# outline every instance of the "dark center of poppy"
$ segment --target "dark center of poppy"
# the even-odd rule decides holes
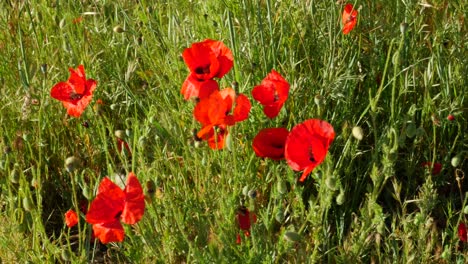
[[[313,162],[317,162],[316,161],[314,157],[313,150],[312,152],[312,148],[310,145],[308,149],[309,161]]]
[[[122,213],[122,211],[120,211],[115,215],[114,219],[119,219]]]
[[[80,100],[83,96],[82,94],[78,94],[78,93],[73,92],[71,93],[70,94],[70,99],[73,100]]]
[[[275,90],[274,98],[274,102],[277,102],[279,100],[279,96],[277,92]]]
[[[271,144],[271,145],[273,148],[282,149],[284,148],[284,145],[279,143],[274,142],[274,143]]]
[[[205,65],[207,66],[201,66],[196,68],[195,71],[196,74],[206,74],[210,73],[210,65]]]

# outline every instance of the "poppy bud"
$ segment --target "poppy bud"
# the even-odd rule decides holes
[[[45,74],[47,73],[48,65],[46,64],[42,64],[41,67],[41,71],[44,75]]]
[[[248,193],[248,197],[252,199],[255,199],[257,196],[257,191],[255,190],[249,190]]]
[[[448,120],[450,121],[454,121],[455,120],[455,116],[451,114],[450,113],[447,117]]]
[[[61,253],[61,256],[63,260],[68,262],[69,260],[70,262],[71,254],[69,250],[65,248]]]
[[[242,194],[245,196],[249,195],[248,194],[249,189],[248,186],[245,186],[242,190]]]
[[[343,190],[341,190],[339,194],[336,198],[336,202],[338,205],[342,205],[345,201],[345,194]]]
[[[287,186],[285,181],[281,180],[279,180],[277,184],[277,189],[278,193],[282,195],[287,193],[288,189],[287,191]]]
[[[126,129],[125,132],[126,136],[130,138],[133,136],[133,131],[130,129]]]
[[[284,235],[284,238],[290,242],[299,242],[301,240],[301,236],[297,233],[293,231],[286,231]]]
[[[111,110],[116,110],[117,108],[117,104],[111,104],[110,107]]]
[[[458,167],[461,161],[461,156],[459,155],[457,155],[451,159],[451,165],[454,167]]]
[[[114,133],[115,136],[120,139],[124,139],[126,136],[125,131],[121,130],[116,130]]]
[[[318,106],[320,107],[321,106],[324,104],[323,96],[319,95],[316,95],[314,98],[314,103]]]
[[[113,30],[115,33],[122,33],[126,31],[119,25],[118,25],[114,27]]]
[[[69,157],[65,160],[65,167],[68,172],[71,173],[80,167],[80,160],[77,158],[73,156]]]
[[[284,214],[284,210],[281,208],[279,208],[276,213],[275,216],[276,221],[279,221],[277,222],[281,223],[283,222],[285,218]]]
[[[336,178],[332,176],[328,176],[330,177],[327,177],[325,182],[327,186],[330,190],[336,190]]]
[[[412,138],[416,136],[417,130],[416,125],[413,123],[409,123],[406,127],[406,131],[405,129],[406,135],[409,137],[407,138]]]
[[[27,211],[32,211],[34,208],[34,204],[31,198],[29,197],[24,197],[22,201],[23,204],[23,208]]]
[[[407,30],[408,24],[409,23],[403,22],[400,24],[400,30],[401,34],[405,34]]]
[[[19,171],[15,168],[10,172],[10,180],[11,182],[16,184],[19,183],[20,175]]]
[[[463,212],[464,214],[468,214],[468,205],[464,207]]]
[[[60,20],[59,25],[60,28],[64,28],[65,24],[65,19],[64,18]]]
[[[357,139],[359,141],[361,141],[363,138],[363,133],[364,135],[362,128],[359,126],[355,126],[354,128],[353,126],[352,133],[353,137]]]
[[[92,198],[92,194],[88,186],[85,186],[82,191],[83,196],[87,199],[90,200]]]

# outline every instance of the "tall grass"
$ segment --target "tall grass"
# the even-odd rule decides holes
[[[370,263],[408,262],[464,263],[468,246],[457,237],[458,224],[467,220],[466,185],[464,174],[467,169],[467,58],[466,6],[463,1],[360,1],[353,3],[359,11],[358,25],[349,35],[341,34],[342,1],[221,1],[85,1],[3,1],[0,5],[0,83],[1,120],[0,199],[0,262],[127,262],[142,263],[223,262],[274,263],[291,262]],[[220,87],[230,87],[236,82],[238,91],[247,94],[274,68],[291,83],[290,96],[279,116],[271,120],[264,117],[260,106],[254,101],[249,119],[237,125],[230,139],[230,150],[214,151],[193,141],[192,132],[200,128],[192,114],[194,104],[183,100],[180,88],[188,73],[181,57],[182,51],[193,43],[208,38],[221,40],[234,52],[235,68],[221,80]],[[70,208],[78,209],[80,200],[92,200],[101,178],[107,175],[118,181],[133,170],[143,184],[152,180],[156,187],[147,189],[147,209],[141,222],[126,229],[125,242],[103,245],[92,240],[90,227],[81,215],[79,227],[66,228],[63,215]],[[320,118],[332,124],[337,135],[323,164],[318,167],[304,184],[297,183],[299,175],[284,163],[258,159],[251,148],[252,139],[261,128],[283,126],[289,129],[308,118]],[[69,77],[67,68],[85,64],[87,77],[99,83],[92,102],[80,119],[68,117],[60,103],[49,96],[52,85]],[[236,245],[236,208],[245,204],[258,218],[249,236]],[[115,130],[123,130],[132,153],[118,152]],[[80,159],[79,169],[71,173],[64,168],[65,159],[71,155]],[[435,176],[422,162],[442,163],[442,171]],[[358,140],[351,134],[355,126],[362,127],[363,139]],[[446,120],[449,114],[454,115],[455,121]],[[452,166],[454,156],[460,163]]]

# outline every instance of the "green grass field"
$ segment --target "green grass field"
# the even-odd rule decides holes
[[[468,246],[459,230],[460,223],[468,223],[468,159],[468,102],[468,33],[466,23],[467,6],[464,0],[364,0],[351,2],[359,12],[356,25],[349,34],[342,34],[342,14],[346,1],[281,0],[176,0],[172,1],[154,0],[54,0],[8,0],[0,2],[0,125],[0,263],[373,263],[467,263]],[[230,127],[224,150],[212,150],[205,141],[196,141],[193,134],[202,128],[193,115],[196,100],[185,101],[180,89],[190,71],[181,56],[185,49],[206,39],[221,41],[233,52],[234,66],[219,82],[220,88],[232,87],[249,98],[252,106],[248,118]],[[100,181],[106,176],[116,183],[123,183],[128,172],[134,172],[143,187],[146,207],[141,221],[132,225],[124,224],[125,241],[103,244],[93,237],[93,230],[82,211],[76,226],[67,228],[64,215],[70,208],[78,212],[95,198]],[[316,167],[304,182],[299,182],[302,172],[292,170],[286,162],[256,157],[251,142],[261,128],[282,127],[289,129],[311,118],[325,120],[334,127],[335,136],[324,161]],[[91,101],[80,117],[70,117],[60,101],[51,97],[51,87],[70,78],[69,68],[76,68],[84,64],[86,77],[98,82]],[[260,104],[252,98],[252,91],[273,68],[290,83],[289,96],[278,116],[272,119],[265,117]],[[237,221],[240,206],[245,206],[258,221],[252,221],[248,237]],[[441,165],[440,173],[431,169],[427,162]],[[75,157],[72,163],[65,164],[68,157]]]

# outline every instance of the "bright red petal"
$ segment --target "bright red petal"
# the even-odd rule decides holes
[[[122,242],[124,239],[124,230],[122,224],[117,220],[114,221],[100,224],[93,224],[93,229],[95,237],[99,238],[102,243],[105,244],[112,242]]]
[[[53,87],[51,91],[51,97],[61,101],[70,101],[71,96],[74,92],[74,90],[72,86],[67,82],[60,82],[53,86]]]
[[[317,119],[309,119],[293,128],[286,139],[285,150],[285,157],[289,166],[294,170],[298,171],[305,170],[300,180],[304,180],[310,172],[324,160],[328,150],[329,146],[333,140],[335,135],[333,128],[328,122]]]
[[[200,81],[192,74],[190,74],[186,79],[183,84],[182,86],[181,93],[184,95],[184,99],[187,100],[193,97],[195,97],[201,99],[207,98],[214,91],[219,90],[219,86],[217,82],[211,79],[209,80],[204,81]]]
[[[235,122],[239,122],[244,120],[248,118],[250,112],[251,106],[250,102],[248,98],[248,97],[243,94],[239,94],[236,99],[236,105],[234,109],[234,114],[233,112],[234,120]]]
[[[347,4],[344,9],[342,15],[343,30],[343,34],[348,34],[355,26],[357,22],[357,18],[358,12],[357,10],[354,10],[353,5],[349,4]]]
[[[286,139],[289,133],[288,129],[282,128],[267,128],[261,130],[256,136],[253,140],[253,144],[252,145],[255,152],[257,156],[270,158],[275,160],[279,160],[284,159],[284,152]]]
[[[466,225],[464,223],[460,223],[458,227],[458,235],[460,240],[464,242],[467,242],[468,241],[468,237]]]
[[[75,92],[78,94],[82,94],[85,92],[86,78],[85,74],[84,67],[83,65],[79,65],[75,71],[73,68],[69,68],[70,73],[70,77],[68,81],[74,88]]]
[[[225,144],[225,138],[227,137],[228,133],[227,127],[223,126],[218,126],[216,129],[216,133],[214,133],[214,129],[212,130],[213,132],[209,138],[208,139],[208,144],[211,149],[220,150],[218,149],[223,149]]]
[[[208,39],[203,42],[203,43],[208,46],[209,46],[216,56],[219,62],[219,69],[216,75],[217,78],[221,78],[227,73],[228,73],[233,66],[233,55],[230,49],[226,46],[225,46],[223,42]]]
[[[123,223],[130,224],[134,224],[139,221],[140,221],[144,213],[145,209],[145,204],[143,190],[141,185],[136,176],[131,171],[127,178],[126,186],[124,191],[125,193],[125,202],[123,211],[121,215],[121,219]]]
[[[226,105],[226,100],[223,99],[220,92],[214,90],[211,95],[207,98],[201,100],[195,107],[194,112],[194,116],[196,120],[200,122],[203,126],[210,125],[218,125],[223,123],[228,109]]]
[[[256,85],[252,91],[252,94],[253,98],[261,104],[266,105],[274,103],[275,97],[275,91],[274,87],[270,85],[268,86],[262,85],[258,85],[257,87]]]
[[[71,228],[71,227],[75,226],[78,222],[78,217],[77,213],[73,210],[69,209],[65,214],[65,220],[67,227]]]
[[[191,47],[184,50],[182,55],[186,64],[189,68],[191,72],[195,75],[197,79],[202,80],[208,80],[214,78],[218,73],[220,69],[220,64],[218,60],[216,55],[209,46],[205,45],[202,41],[197,43],[193,43]]]
[[[125,194],[123,190],[114,183],[106,177],[101,181],[98,189],[98,193],[96,197],[92,202],[90,206],[89,210],[86,216],[86,221],[92,224],[111,222],[118,218],[118,217],[122,212],[124,208]]]

